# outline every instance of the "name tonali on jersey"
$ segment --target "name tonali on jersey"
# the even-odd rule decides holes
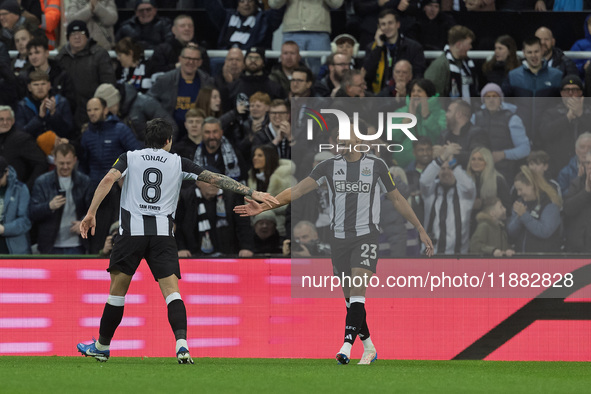
[[[165,162],[169,159],[159,155],[147,155],[143,154],[145,155],[141,155],[142,159],[146,161],[158,161],[162,163],[167,163]]]
[[[124,179],[121,197],[120,222],[120,234],[134,236],[147,235],[172,236],[173,222],[178,200],[178,196],[183,179],[196,179],[203,169],[186,159],[161,149],[147,149],[124,153],[113,166],[122,173]]]
[[[381,193],[388,193],[396,188],[384,161],[374,156],[364,154],[359,161],[347,162],[341,154],[318,164],[313,170],[310,175],[320,186],[323,182],[327,184],[331,203],[331,224],[335,237],[340,239],[359,236],[379,231],[380,210],[381,206],[380,199]]]

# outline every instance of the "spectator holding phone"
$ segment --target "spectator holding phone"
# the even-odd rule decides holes
[[[410,62],[412,66],[414,76],[421,79],[426,69],[426,62],[421,44],[416,41],[405,37],[399,32],[400,26],[400,16],[393,10],[389,9],[385,9],[378,15],[378,24],[373,43],[367,48],[365,61],[363,67],[366,71],[365,77],[368,85],[371,91],[376,94],[380,92],[389,82],[392,77],[395,64],[400,60],[404,59]]]
[[[31,197],[30,212],[30,218],[38,227],[38,250],[44,254],[84,254],[87,248],[83,243],[80,234],[80,221],[86,213],[90,204],[93,192],[89,176],[75,170],[77,159],[74,146],[70,144],[60,144],[55,151],[55,170],[42,175],[35,181]]]
[[[259,91],[248,97],[244,94],[238,94],[236,101],[236,108],[223,114],[220,119],[224,131],[228,139],[240,152],[243,157],[250,157],[253,139],[255,134],[268,124],[268,113],[270,108],[271,100],[270,96],[266,93]]]

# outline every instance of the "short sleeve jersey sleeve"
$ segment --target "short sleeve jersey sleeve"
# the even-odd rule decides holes
[[[396,186],[392,176],[387,166],[383,160],[377,159],[375,165],[380,185],[385,193],[391,192],[396,189]]]
[[[186,158],[182,158],[181,161],[182,172],[184,173],[184,178],[187,179],[192,179],[196,180],[201,173],[205,170],[204,168],[196,164],[192,161]]]
[[[326,160],[316,165],[312,171],[309,176],[316,181],[319,186],[324,182],[328,180],[331,173],[330,169],[333,167],[331,160]]]
[[[121,154],[118,158],[114,163],[112,167],[113,168],[117,170],[123,174],[126,170],[128,165],[127,155],[127,151],[126,153]]]

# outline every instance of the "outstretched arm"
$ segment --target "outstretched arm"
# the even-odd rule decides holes
[[[101,203],[110,191],[114,183],[118,181],[121,177],[121,172],[115,168],[111,168],[101,181],[96,189],[91,203],[87,213],[83,220],[80,223],[80,232],[82,237],[86,239],[88,236],[88,231],[90,228],[92,236],[95,234],[96,218],[96,213]]]
[[[274,205],[279,204],[278,200],[276,199],[268,193],[266,193],[254,190],[240,183],[229,177],[222,174],[213,173],[213,172],[205,170],[198,176],[198,180],[209,183],[221,189],[243,195],[252,197],[255,200],[263,203],[269,206],[269,209],[274,208]]]
[[[418,230],[421,241],[426,247],[426,252],[427,256],[431,257],[434,251],[432,242],[411,207],[397,189],[396,189],[386,194],[388,198],[393,204],[395,209]]]
[[[277,195],[276,198],[277,203],[272,205],[264,206],[246,198],[246,204],[234,207],[234,211],[242,216],[254,216],[264,211],[277,208],[288,204],[293,200],[295,200],[307,193],[318,188],[318,185],[314,179],[310,177],[307,177],[291,188],[286,189]]]

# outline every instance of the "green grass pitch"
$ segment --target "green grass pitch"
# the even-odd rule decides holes
[[[178,365],[175,358],[111,358],[107,363],[100,363],[90,358],[78,357],[18,357],[2,356],[0,360],[0,392],[9,394],[32,393],[263,393],[330,393],[334,392],[353,393],[470,393],[479,392],[502,393],[583,393],[591,391],[591,364],[581,362],[507,362],[485,361],[416,361],[380,360],[369,366],[337,365],[335,360],[283,359],[235,359],[201,358],[195,360],[195,365]]]

